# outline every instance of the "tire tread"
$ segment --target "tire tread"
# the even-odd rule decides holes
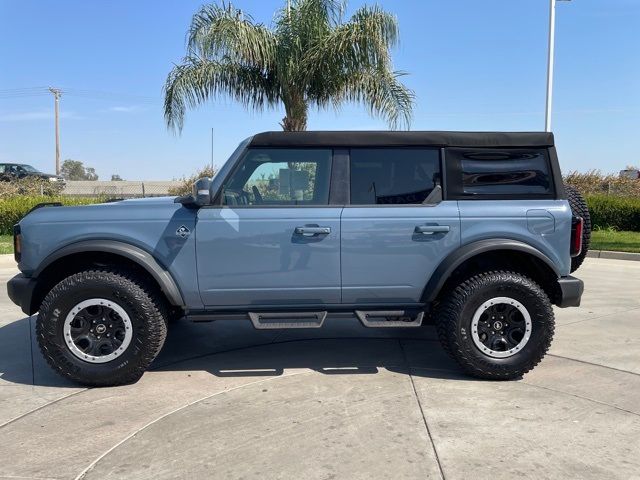
[[[113,386],[133,383],[139,379],[160,351],[164,343],[167,332],[166,322],[167,312],[166,303],[157,291],[144,279],[132,272],[126,270],[113,268],[98,268],[79,272],[64,279],[53,288],[46,296],[42,303],[36,322],[36,334],[40,351],[51,368],[62,376],[76,382],[89,386]],[[56,346],[50,345],[46,332],[47,327],[46,321],[56,299],[68,292],[82,287],[85,282],[97,279],[105,280],[112,286],[133,296],[138,306],[143,310],[146,321],[147,334],[145,338],[145,348],[141,349],[142,353],[127,369],[115,371],[112,375],[105,375],[98,378],[90,378],[80,377],[70,369],[67,365],[56,360],[55,350]]]
[[[542,288],[529,278],[520,274],[508,271],[490,271],[472,276],[451,290],[443,299],[438,308],[436,318],[436,329],[439,340],[445,351],[468,373],[475,377],[484,379],[505,380],[521,377],[535,367],[547,353],[554,333],[554,316],[552,307],[548,297]],[[516,368],[504,365],[496,365],[489,360],[479,361],[478,357],[472,357],[467,354],[458,333],[459,315],[466,303],[479,289],[488,284],[512,283],[530,291],[530,295],[541,298],[545,307],[545,315],[547,319],[545,326],[548,332],[547,337],[540,351]]]

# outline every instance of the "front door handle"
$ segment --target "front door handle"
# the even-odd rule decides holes
[[[322,235],[326,235],[331,233],[331,227],[309,226],[305,226],[301,227],[295,227],[295,234],[300,235],[309,236]]]
[[[416,226],[414,232],[424,234],[430,235],[436,233],[446,233],[450,231],[450,227],[447,225],[420,225]]]

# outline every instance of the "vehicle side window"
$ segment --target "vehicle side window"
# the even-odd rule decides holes
[[[239,166],[224,185],[223,205],[257,206],[264,205],[280,206],[285,205],[328,205],[332,149],[249,149]]]
[[[356,205],[389,204],[421,204],[440,181],[440,154],[438,149],[416,148],[392,148],[362,149],[358,148],[350,150],[350,190],[351,204]]]
[[[473,149],[451,148],[446,151],[447,164],[451,170],[449,194],[461,198],[478,198],[497,197],[532,198],[540,197],[545,198],[554,194],[547,149],[485,149],[477,148]]]

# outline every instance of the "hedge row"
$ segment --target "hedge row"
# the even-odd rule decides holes
[[[640,197],[622,197],[603,195],[594,195],[586,197],[590,213],[592,224],[595,228],[611,228],[622,231],[640,231]]]
[[[30,177],[8,181],[0,181],[0,199],[11,198],[17,196],[55,196],[61,193],[63,186],[61,182],[52,182],[47,179],[34,178]]]
[[[592,170],[586,173],[574,172],[570,172],[564,176],[564,182],[573,186],[585,196],[596,195],[614,195],[624,197],[640,197],[640,180],[627,178],[612,174],[604,174],[598,170]]]
[[[12,226],[16,223],[33,207],[40,203],[49,202],[59,202],[65,205],[83,205],[96,203],[100,203],[103,199],[97,197],[89,198],[79,198],[59,196],[22,195],[24,196],[14,196],[7,198],[0,198],[0,235],[5,235],[12,234]]]

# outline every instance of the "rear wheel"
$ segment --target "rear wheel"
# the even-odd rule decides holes
[[[576,271],[584,261],[590,246],[591,226],[590,213],[586,202],[578,190],[569,185],[565,185],[565,189],[567,194],[567,199],[570,205],[573,216],[580,216],[583,220],[582,245],[582,249],[579,255],[571,258],[571,272]]]
[[[36,329],[39,346],[49,365],[64,377],[89,386],[109,386],[130,383],[138,380],[159,352],[166,337],[166,311],[163,300],[156,294],[155,290],[142,279],[130,273],[111,270],[90,270],[71,275],[55,286],[44,299],[37,318]]]
[[[468,373],[479,378],[503,380],[517,378],[534,368],[544,356],[550,345],[554,331],[554,316],[551,304],[545,292],[532,280],[522,275],[509,272],[490,272],[477,275],[460,284],[443,299],[436,312],[436,322],[439,338],[445,349]]]

